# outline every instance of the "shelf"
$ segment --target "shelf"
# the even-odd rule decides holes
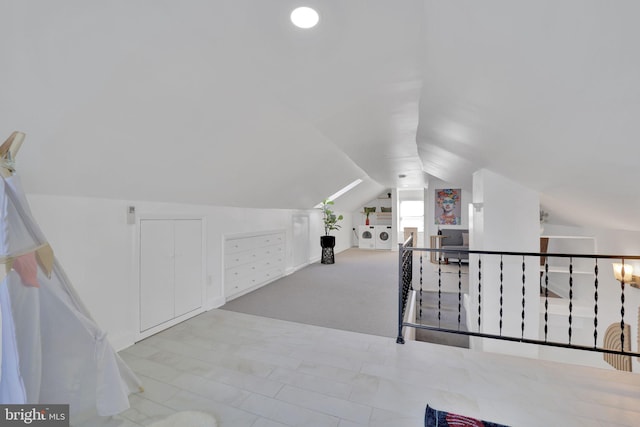
[[[543,238],[554,239],[590,239],[595,240],[595,237],[591,236],[572,236],[552,235],[542,235],[539,237]]]
[[[567,267],[558,267],[550,266],[548,272],[551,273],[556,273],[569,274],[569,268]],[[572,273],[573,274],[586,274],[590,275],[594,274],[594,271],[580,270],[578,270],[574,269]],[[545,268],[544,266],[540,266],[540,272],[545,272]]]
[[[581,280],[591,280],[595,277],[594,264],[593,260],[589,258],[581,258],[580,255],[591,255],[596,254],[596,239],[591,236],[583,236],[548,235],[540,237],[540,253],[577,254],[573,259],[563,257],[561,258],[550,256],[541,256],[539,268],[541,276],[545,274],[545,261],[548,268],[548,277],[553,281],[564,282],[570,274],[575,278]],[[569,272],[570,263],[574,271]]]
[[[373,212],[368,215],[384,216],[388,216],[391,217],[392,213],[393,212]],[[359,212],[363,215],[367,215],[366,212]]]

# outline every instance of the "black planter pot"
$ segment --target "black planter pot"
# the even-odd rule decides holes
[[[325,236],[320,236],[320,241],[322,249],[322,253],[321,262],[323,264],[335,264],[334,254],[335,240],[335,236]]]

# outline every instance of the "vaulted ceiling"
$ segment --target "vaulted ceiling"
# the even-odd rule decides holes
[[[635,187],[635,162],[640,156],[640,145],[634,141],[638,134],[640,58],[636,54],[640,31],[635,22],[640,6],[631,1],[602,2],[585,0],[512,2],[508,1],[342,0],[311,0],[304,3],[320,12],[320,25],[307,31],[291,26],[288,13],[301,1],[221,0],[85,2],[81,0],[4,2],[0,6],[0,48],[4,55],[0,76],[0,132],[23,131],[28,135],[18,163],[27,191],[35,193],[271,208],[311,208],[323,198],[358,178],[365,180],[346,199],[352,209],[392,187],[423,187],[434,177],[469,189],[473,171],[485,167],[541,192],[542,203],[559,222],[640,230],[640,193]]]

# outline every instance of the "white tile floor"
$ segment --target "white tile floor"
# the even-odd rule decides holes
[[[399,345],[393,339],[317,327],[220,310],[212,310],[134,345],[120,353],[143,381],[146,392],[130,396],[132,408],[113,419],[89,420],[78,425],[89,426],[101,425],[131,427],[146,425],[176,411],[199,410],[214,414],[220,425],[237,427],[308,426],[382,426],[387,427],[422,426],[426,403],[437,408],[514,426],[640,426],[640,376],[621,372],[560,364],[416,342]]]

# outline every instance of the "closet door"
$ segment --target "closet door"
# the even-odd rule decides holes
[[[162,329],[161,325],[166,323],[167,327],[187,318],[192,311],[194,315],[202,308],[203,282],[203,274],[202,221],[198,219],[140,219],[140,333],[156,328],[155,332]]]
[[[173,222],[164,220],[140,220],[140,330],[143,331],[174,318],[174,272],[173,251],[174,243]]]
[[[175,286],[174,290],[175,308],[174,316],[177,317],[202,307],[203,274],[202,263],[202,225],[200,220],[177,220],[174,222],[175,238]]]

